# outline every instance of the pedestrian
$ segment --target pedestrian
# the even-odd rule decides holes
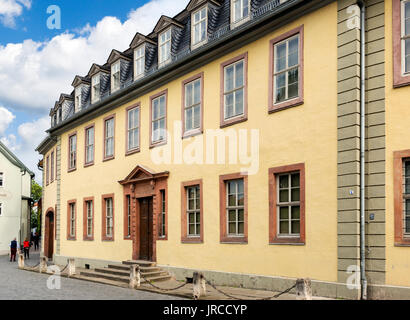
[[[10,248],[10,262],[15,262],[16,260],[16,256],[18,244],[16,238],[15,238],[11,241]]]
[[[28,238],[26,238],[23,245],[24,254],[24,258],[27,259],[29,259],[30,241],[29,243]]]
[[[36,232],[34,236],[34,244],[35,250],[36,252],[39,248],[39,234]]]

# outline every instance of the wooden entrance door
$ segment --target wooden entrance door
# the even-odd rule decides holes
[[[153,256],[153,197],[145,198],[139,200],[140,208],[140,255],[139,259],[144,260],[151,261]]]
[[[53,258],[54,242],[54,214],[50,211],[46,216],[45,235],[45,239],[44,243],[45,247],[44,249],[44,253],[49,259]]]

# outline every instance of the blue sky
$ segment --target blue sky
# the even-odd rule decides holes
[[[126,50],[136,32],[147,34],[151,32],[161,15],[174,16],[186,7],[188,0],[122,0],[118,1],[106,0],[0,0],[0,84],[0,140],[4,143],[32,170],[36,173],[36,181],[41,182],[41,174],[37,169],[37,164],[41,156],[34,150],[45,137],[50,122],[48,114],[61,93],[72,93],[71,84],[76,74],[85,75],[93,63],[105,63],[112,49]],[[46,27],[49,16],[46,9],[51,5],[58,5],[61,10],[61,30],[51,30]]]

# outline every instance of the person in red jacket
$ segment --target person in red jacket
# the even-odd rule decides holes
[[[26,238],[23,245],[24,253],[24,257],[25,259],[29,259],[29,258],[30,242],[29,242],[27,238]]]

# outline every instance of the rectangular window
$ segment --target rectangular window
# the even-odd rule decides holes
[[[84,222],[83,226],[84,230],[84,240],[93,240],[94,234],[94,198],[85,198],[84,201],[83,213],[84,217],[83,216]]]
[[[184,135],[190,135],[191,133],[200,132],[202,131],[202,99],[203,95],[202,91],[203,77],[203,73],[190,82],[184,82],[184,104],[183,115],[184,125]]]
[[[0,187],[4,187],[4,175],[1,171],[0,174]]]
[[[208,9],[209,8],[205,7],[193,13],[191,18],[192,20],[192,46],[194,47],[206,42],[207,38],[207,15]]]
[[[270,41],[270,68],[269,91],[269,112],[273,112],[296,106],[303,104],[303,41],[304,27],[300,26]]]
[[[221,224],[221,242],[230,242],[247,243],[248,238],[247,223],[247,176],[240,174],[233,174],[220,177]]]
[[[115,121],[114,117],[110,117],[110,118],[105,120],[104,123],[104,160],[109,160],[114,158],[114,147],[115,142],[114,141],[115,129],[114,127]]]
[[[85,129],[85,164],[86,166],[90,165],[94,163],[94,153],[95,133],[95,129],[94,125]]]
[[[134,64],[135,68],[134,73],[134,80],[135,80],[143,76],[144,76],[145,70],[145,44],[137,48],[134,52],[134,57],[135,61]]]
[[[226,206],[227,224],[228,236],[244,236],[244,226],[245,222],[244,217],[244,180],[235,180],[233,181],[226,181]]]
[[[74,134],[69,137],[69,171],[75,170],[76,169],[77,161],[77,136],[78,135]]]
[[[126,232],[125,234],[126,238],[130,238],[131,236],[131,197],[132,196],[128,195],[126,197]]]
[[[161,190],[160,193],[160,206],[161,214],[160,212],[161,221],[159,231],[159,237],[162,238],[166,238],[166,194],[165,190]]]
[[[151,128],[151,144],[152,146],[166,141],[166,113],[167,115],[166,106],[167,94],[165,93],[161,95],[151,99],[151,117],[152,121]]]
[[[410,159],[405,159],[403,162],[403,170],[402,168],[403,176],[403,205],[404,203],[403,210],[403,233],[405,237],[410,237]]]
[[[47,156],[46,161],[46,184],[48,185],[50,182],[50,156]]]
[[[51,154],[51,184],[54,180],[54,150]]]
[[[279,44],[275,45],[275,59],[274,63],[275,69],[274,73],[275,99],[274,103],[280,103],[298,97],[299,87],[299,35],[297,35]]]
[[[68,211],[67,218],[68,222],[67,235],[67,239],[70,240],[76,240],[76,201],[74,200],[70,201],[68,201],[68,208],[67,206]]]
[[[127,153],[139,150],[140,145],[140,110],[139,106],[138,106],[127,110]]]
[[[293,165],[275,168],[270,169],[269,173],[270,181],[270,242],[273,244],[277,243],[286,244],[305,244],[305,191],[305,183],[304,164]]]
[[[82,86],[80,86],[75,89],[75,112],[77,112],[81,110],[82,106]]]
[[[231,21],[236,25],[246,21],[250,18],[250,0],[231,0],[231,10],[232,14]]]
[[[188,237],[200,237],[200,230],[201,220],[200,215],[201,211],[200,202],[200,190],[198,185],[193,187],[187,187],[187,199],[186,197],[187,205],[187,233]]]
[[[112,198],[108,198],[106,199],[105,200],[105,204],[106,224],[106,236],[110,238],[113,236],[113,202]]]
[[[229,60],[221,64],[221,127],[225,127],[231,125],[248,120],[247,119],[247,66],[248,54],[246,53]]]
[[[92,102],[94,103],[99,101],[100,99],[101,86],[100,83],[100,74],[98,74],[92,77]]]
[[[168,30],[164,32],[159,35],[159,63],[158,61],[159,66],[163,65],[171,61],[171,28],[168,29]]]
[[[121,67],[121,62],[120,60],[118,61],[112,65],[111,70],[111,91],[114,92],[120,89],[121,83],[121,71],[120,73]]]

